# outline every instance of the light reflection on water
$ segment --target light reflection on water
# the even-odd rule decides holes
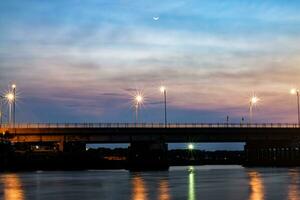
[[[147,186],[143,177],[139,174],[135,174],[132,179],[132,200],[146,200],[150,198],[148,196],[149,192],[147,189]],[[168,180],[164,179],[160,179],[159,181],[158,179],[158,184],[157,191],[158,189],[157,198],[159,200],[170,200],[169,188],[169,184]]]
[[[189,189],[188,190],[188,200],[195,200],[195,182],[194,177],[195,179],[195,174],[194,167],[190,167],[188,171],[189,171],[189,175],[188,178],[189,176],[188,185]]]
[[[158,199],[161,200],[170,200],[169,188],[169,184],[167,180],[163,179],[164,180],[160,180],[159,185],[159,194]]]
[[[264,185],[261,177],[259,172],[255,171],[250,171],[249,173],[248,171],[249,178],[250,192],[251,190],[249,200],[264,200]]]
[[[133,189],[132,193],[133,197],[132,200],[147,200],[147,192],[146,187],[144,181],[142,177],[138,175],[137,175],[133,177],[132,181],[133,185],[132,189]]]
[[[24,200],[24,193],[20,179],[18,175],[14,174],[6,174],[2,176],[2,181],[4,186],[3,189],[4,196],[4,200]]]
[[[4,173],[0,174],[0,199],[7,200],[29,200],[33,199],[52,200],[57,200],[61,199],[66,200],[114,199],[149,200],[155,199],[160,200],[182,199],[193,200],[205,199],[216,200],[220,199],[241,200],[249,199],[250,200],[300,200],[300,168],[253,168],[249,169],[235,166],[203,166],[199,167],[173,167],[170,171],[162,172],[149,172],[131,173],[125,170],[97,171],[52,172]]]
[[[290,170],[289,173],[290,179],[290,183],[288,189],[288,200],[300,200],[299,185],[299,171],[295,170]]]

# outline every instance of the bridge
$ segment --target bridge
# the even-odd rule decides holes
[[[62,141],[69,142],[100,143],[129,143],[133,141],[150,141],[159,139],[163,137],[165,142],[170,143],[205,142],[239,142],[262,141],[271,141],[300,140],[300,127],[296,124],[267,123],[265,124],[239,124],[217,123],[206,124],[200,123],[174,123],[165,125],[161,123],[73,123],[28,123],[26,124],[17,124],[13,127],[7,124],[3,124],[0,128],[0,132],[7,136],[10,141],[15,143],[22,142],[58,142]]]
[[[29,123],[25,124],[15,124],[13,127],[8,124],[2,124],[0,130],[3,140],[7,140],[15,144],[26,144],[30,145],[55,144],[60,152],[71,151],[75,148],[84,150],[87,143],[130,143],[131,162],[139,165],[150,160],[156,164],[161,163],[150,157],[155,156],[164,161],[166,157],[167,147],[167,143],[212,142],[244,142],[248,163],[274,163],[296,163],[300,165],[300,128],[298,124],[267,123],[257,124],[205,123],[171,123],[167,124],[159,123],[63,123]]]

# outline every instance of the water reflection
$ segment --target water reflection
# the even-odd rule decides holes
[[[194,177],[195,179],[194,168],[192,167],[190,167],[188,171],[189,172],[188,187],[189,187],[188,190],[188,200],[195,200],[195,181]]]
[[[228,197],[235,199],[260,200],[270,199],[275,200],[300,200],[300,168],[291,169],[285,168],[278,168],[274,169],[266,168],[258,169],[254,168],[248,169],[232,167],[200,166],[196,168],[190,167],[188,171],[186,167],[177,167],[170,170],[170,172],[147,172],[133,173],[121,170],[103,171],[48,172],[39,173],[33,172],[28,172],[20,174],[16,174],[12,173],[8,174],[4,173],[0,174],[0,200],[19,200],[32,199],[51,200],[55,199],[76,200],[88,200],[97,198],[104,199],[159,200],[183,199],[187,200],[206,199],[228,199]],[[201,184],[200,186],[198,182],[201,178]]]
[[[143,178],[139,175],[135,175],[132,180],[132,186],[133,184],[132,190],[133,188],[132,195],[132,200],[147,200],[147,192]]]
[[[249,200],[264,200],[264,187],[262,179],[259,173],[255,171],[251,171],[247,173],[250,179],[249,181],[250,189],[251,191]]]
[[[158,199],[161,200],[170,200],[169,188],[169,184],[167,180],[161,180],[159,183],[159,194]]]
[[[299,191],[298,185],[299,175],[299,171],[294,170],[290,170],[289,173],[289,175],[291,179],[291,181],[288,188],[288,200],[300,200],[300,195],[298,191]]]
[[[4,200],[23,200],[25,199],[21,181],[20,180],[19,176],[18,176],[14,174],[6,174],[1,177],[4,187]]]

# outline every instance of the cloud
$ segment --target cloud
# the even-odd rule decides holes
[[[107,113],[130,110],[131,94],[137,90],[143,90],[149,100],[147,109],[154,109],[160,107],[161,97],[156,88],[164,81],[168,87],[168,104],[172,110],[181,109],[212,112],[216,115],[230,112],[235,116],[245,115],[247,111],[248,99],[252,92],[256,92],[264,98],[260,109],[266,112],[261,114],[261,119],[267,116],[273,119],[292,119],[293,111],[288,104],[293,102],[287,99],[285,92],[293,85],[300,85],[299,58],[298,17],[293,6],[280,7],[277,3],[257,3],[213,2],[203,1],[199,4],[206,6],[195,6],[195,2],[174,2],[169,1],[145,7],[149,3],[142,2],[117,4],[111,3],[98,5],[111,9],[102,12],[91,7],[97,3],[90,2],[84,7],[73,6],[65,13],[60,6],[55,16],[51,12],[56,8],[52,2],[38,6],[20,8],[21,12],[32,11],[25,17],[13,12],[2,14],[0,43],[0,87],[16,80],[25,99],[35,98],[42,105],[48,105],[58,112],[69,112],[76,116],[106,117]],[[42,24],[38,19],[40,10],[51,15],[45,14]],[[153,24],[152,16],[160,16],[159,23]],[[45,112],[50,108],[38,107]],[[254,13],[249,16],[242,13]],[[54,111],[51,116],[57,116]]]

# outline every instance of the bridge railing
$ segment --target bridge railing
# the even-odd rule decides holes
[[[169,123],[165,125],[164,123],[18,123],[14,125],[8,124],[0,124],[0,128],[300,128],[299,124],[283,123],[261,123],[257,124],[237,123]]]

